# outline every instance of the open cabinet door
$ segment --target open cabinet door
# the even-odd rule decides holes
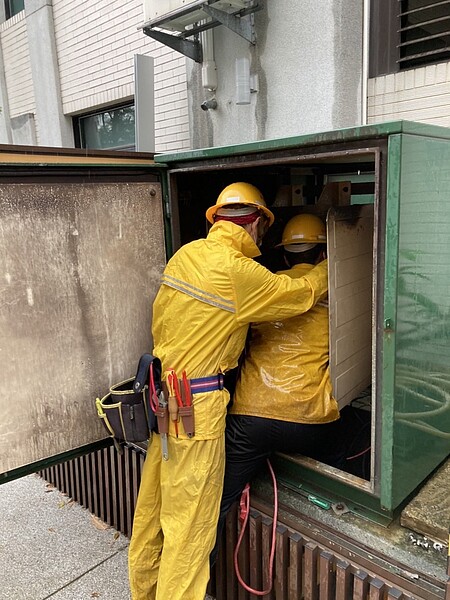
[[[351,402],[359,393],[370,385],[372,374],[373,255],[374,210],[372,205],[354,205],[350,206],[331,208],[328,213],[327,224],[329,270],[330,359],[330,372],[334,395],[341,408]]]
[[[141,353],[152,350],[151,329],[151,308],[165,262],[164,233],[160,183],[149,182],[118,183],[119,175],[109,182],[88,183],[86,173],[77,183],[63,183],[61,176],[52,183],[7,183],[0,190],[0,475],[19,469],[30,473],[36,463],[105,438],[106,434],[96,414],[95,397],[106,394],[111,384],[133,376]]]

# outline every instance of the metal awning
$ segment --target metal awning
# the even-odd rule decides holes
[[[256,44],[256,37],[254,25],[254,13],[263,8],[263,0],[234,0],[228,3],[221,0],[196,0],[167,13],[156,17],[146,22],[142,27],[144,33],[152,38],[195,61],[201,63],[203,58],[202,46],[198,36],[200,32],[223,25],[252,44]]]

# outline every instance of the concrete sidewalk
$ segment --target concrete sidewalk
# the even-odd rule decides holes
[[[36,475],[31,475],[14,481],[0,485],[0,513],[2,521],[0,528],[0,600],[91,600],[97,598],[101,600],[130,600],[127,564],[129,540]],[[209,595],[204,600],[214,600]]]
[[[0,555],[1,559],[0,600],[78,600],[98,598],[102,600],[130,600],[127,570],[128,539],[96,518],[36,475],[31,475],[0,486],[0,513],[2,521],[0,531]]]

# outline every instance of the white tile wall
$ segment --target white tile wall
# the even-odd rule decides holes
[[[62,101],[65,114],[78,114],[103,105],[116,103],[132,98],[134,94],[133,77],[133,56],[137,53],[150,55],[155,58],[155,132],[157,152],[189,148],[190,142],[187,108],[186,58],[149,38],[138,27],[143,24],[142,0],[97,0],[93,3],[76,0],[53,0],[53,9],[57,50],[61,82]]]
[[[25,15],[24,10],[11,19],[1,24],[0,29],[0,41],[3,55],[3,59],[5,71],[5,78],[8,95],[9,109],[11,118],[17,117],[21,115],[36,112],[30,61],[28,48]],[[38,125],[38,120],[35,114],[35,120],[36,126]],[[37,137],[39,139],[38,130]]]
[[[379,77],[369,80],[368,93],[368,123],[403,119],[445,126],[450,126],[450,62],[446,62]]]

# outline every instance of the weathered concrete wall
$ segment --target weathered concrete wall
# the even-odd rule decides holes
[[[279,0],[275,2],[265,2],[265,9],[255,14],[257,44],[253,46],[223,26],[214,29],[215,47],[215,58],[218,70],[217,109],[203,112],[199,105],[212,94],[202,89],[200,65],[189,60],[189,97],[191,113],[191,127],[194,147],[239,143],[257,139],[267,139],[357,125],[361,123],[362,23],[362,0],[323,0],[319,3],[309,0],[300,3],[293,0]],[[235,60],[243,57],[250,58],[250,72],[258,76],[259,91],[251,94],[251,102],[247,105],[236,105]]]
[[[63,114],[61,96],[59,72],[54,32],[52,0],[25,0],[26,25],[36,110],[40,124],[40,136],[39,143],[44,146],[63,147],[72,147],[74,143],[72,123],[71,119]]]

